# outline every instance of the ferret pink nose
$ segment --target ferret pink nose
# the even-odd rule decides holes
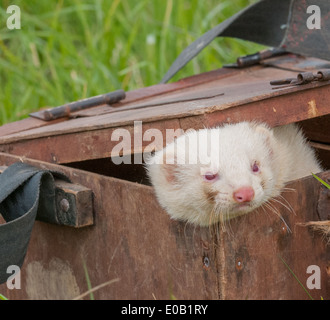
[[[235,191],[234,190],[233,196],[234,200],[239,203],[246,202],[250,202],[254,197],[254,191],[252,187],[242,187]]]

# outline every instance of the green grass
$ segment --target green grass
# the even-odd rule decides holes
[[[313,173],[312,174],[315,179],[316,179],[322,184],[329,189],[330,189],[330,185],[320,178]]]
[[[68,102],[112,91],[121,88],[127,91],[155,84],[159,82],[180,52],[205,32],[256,0],[85,0],[61,0],[57,1],[21,0],[14,1],[21,8],[21,30],[7,30],[6,21],[9,16],[6,12],[7,7],[13,3],[8,0],[2,0],[0,6],[0,125],[26,117],[30,112],[46,106],[56,106]],[[261,50],[261,46],[240,40],[219,38],[214,41],[181,71],[173,80],[199,73],[216,69],[227,63],[234,62],[236,57]]]
[[[308,296],[311,300],[314,300],[310,293],[308,291],[302,283],[298,278],[291,268],[289,266],[283,259],[280,255],[279,258],[281,259],[283,263],[293,276],[298,283]]]
[[[1,294],[0,295],[0,300],[8,300],[6,297]]]

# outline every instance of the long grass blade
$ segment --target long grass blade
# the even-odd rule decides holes
[[[312,172],[312,174],[314,177],[315,178],[321,183],[329,189],[330,189],[330,185],[320,178],[314,174]]]
[[[315,300],[313,298],[308,291],[301,282],[290,267],[289,266],[284,260],[281,256],[279,256],[281,260],[283,263],[294,277],[299,284],[303,289],[311,300]]]
[[[8,298],[7,298],[1,294],[0,295],[0,300],[8,300]]]

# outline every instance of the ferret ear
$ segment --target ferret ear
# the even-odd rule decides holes
[[[177,178],[176,176],[178,171],[177,168],[178,167],[177,162],[177,156],[175,152],[174,144],[171,144],[163,149],[156,152],[155,154],[148,157],[147,156],[145,160],[148,173],[151,178],[151,180],[158,179],[159,176],[164,176],[168,183],[173,184],[177,182]]]
[[[165,151],[163,154],[161,168],[165,176],[166,180],[170,183],[174,183],[178,180],[176,179],[177,165],[177,161],[176,156],[174,150],[165,149]]]
[[[255,129],[256,132],[264,134],[265,136],[269,136],[272,135],[272,132],[270,128],[263,124],[256,124]]]
[[[270,152],[272,155],[273,151],[273,144],[274,138],[273,131],[266,125],[262,124],[258,124],[255,129],[256,132],[261,134],[261,136],[264,140],[267,146],[270,150],[272,152]]]

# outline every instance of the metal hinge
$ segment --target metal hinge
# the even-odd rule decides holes
[[[330,69],[323,69],[314,74],[311,72],[307,72],[299,73],[296,78],[287,78],[278,80],[274,80],[270,81],[270,84],[274,86],[279,86],[272,89],[275,89],[280,88],[297,85],[301,85],[309,83],[316,81],[326,81],[330,80]]]

